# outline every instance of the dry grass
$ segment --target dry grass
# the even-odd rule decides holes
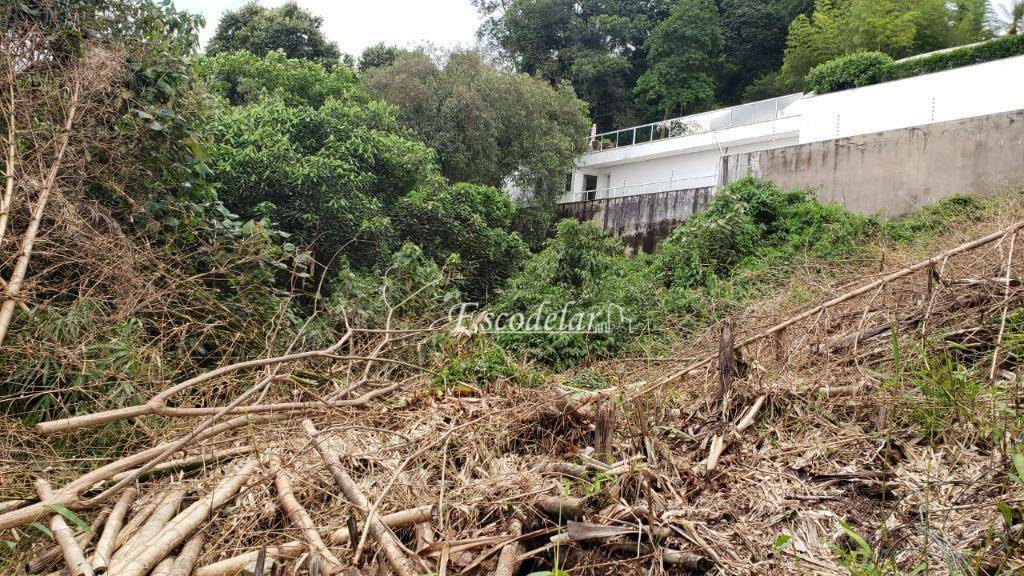
[[[459,548],[473,539],[507,534],[513,517],[523,521],[525,551],[540,548],[566,529],[558,517],[538,508],[539,497],[558,494],[585,498],[586,522],[627,527],[639,533],[650,523],[669,531],[659,546],[715,560],[714,574],[903,574],[922,566],[927,574],[1009,574],[1024,570],[1021,555],[1023,486],[1009,477],[1011,455],[1022,450],[1019,344],[1019,324],[1004,334],[995,380],[988,377],[1004,309],[1021,309],[1021,287],[954,281],[1003,277],[1011,237],[946,261],[937,280],[922,271],[847,302],[741,351],[748,370],[732,389],[723,415],[711,406],[718,384],[715,366],[639,398],[631,393],[687,362],[633,360],[597,365],[619,406],[612,457],[634,463],[609,473],[586,457],[592,440],[592,406],[566,410],[555,387],[532,390],[497,381],[478,391],[438,394],[428,374],[400,366],[376,367],[370,387],[404,380],[396,392],[357,408],[317,408],[272,424],[253,425],[187,450],[188,456],[249,444],[262,465],[259,475],[203,529],[207,539],[200,566],[301,537],[275,503],[271,460],[278,458],[293,471],[295,495],[324,535],[363,515],[344,500],[298,425],[303,416],[313,420],[382,515],[430,503],[437,506],[432,545],[411,528],[397,532],[406,546],[419,551],[425,572],[491,574],[503,540]],[[866,249],[863,259],[822,273],[808,266],[782,289],[736,316],[740,339],[875,278],[883,267],[890,271],[1010,224],[1024,209],[1024,195],[1009,194],[994,202],[982,217],[910,246],[879,245]],[[48,476],[57,486],[102,463],[61,460],[84,434],[40,438],[13,417],[2,421],[0,485],[8,498],[27,497],[31,477]],[[550,568],[554,559],[572,575],[677,573],[682,569],[661,564],[658,549],[637,548],[635,536],[555,545],[526,559],[520,573]],[[183,473],[165,473],[141,482],[142,503],[177,483],[189,486],[192,500],[208,491],[223,474],[223,464],[213,464]],[[126,452],[186,433],[198,423],[185,418],[117,425],[106,433],[127,433]],[[351,382],[365,364],[350,361],[338,381],[286,382],[272,388],[265,401],[329,394],[336,382]],[[716,435],[728,437],[732,426],[762,395],[765,399],[754,424],[729,445],[711,474],[703,462]],[[693,359],[718,349],[717,328],[673,346],[673,357]],[[181,402],[203,406],[244,383],[235,375],[210,392],[188,396]],[[34,546],[21,545],[1,562],[8,573],[47,544],[36,536]],[[591,466],[586,480],[551,472],[547,465],[564,462]],[[420,340],[382,347],[382,357],[411,358]],[[897,322],[898,338],[884,332],[851,345],[850,335]],[[1024,276],[1024,245],[1016,243],[1010,277]],[[371,543],[361,561],[367,574],[384,561]],[[323,361],[302,370],[337,374],[339,364]],[[382,336],[367,333],[358,350],[374,351]],[[351,547],[338,547],[332,552],[345,563],[354,560]],[[287,559],[288,567],[306,570],[308,556]],[[862,549],[840,521],[865,540]],[[13,532],[33,540],[32,527]]]

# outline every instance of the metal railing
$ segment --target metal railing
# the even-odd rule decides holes
[[[779,118],[787,117],[786,108],[791,104],[802,97],[803,93],[799,93],[688,116],[595,135],[588,138],[588,151],[596,152],[657,141],[775,120]]]
[[[717,186],[718,175],[711,174],[706,176],[683,178],[675,178],[667,180],[634,184],[626,184],[622,186],[577,192],[572,195],[572,202],[613,198],[700,188]]]

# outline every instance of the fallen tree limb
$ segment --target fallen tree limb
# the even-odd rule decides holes
[[[53,511],[48,523],[54,539],[61,549],[67,569],[72,576],[95,576],[84,555],[82,548],[72,534],[70,529],[62,516]],[[53,498],[53,492],[48,482],[39,478],[36,483],[37,494],[41,500],[46,501]]]
[[[82,494],[97,484],[108,480],[116,474],[142,465],[159,455],[172,443],[166,443],[117,460],[80,477],[56,492],[52,499],[35,503],[0,515],[0,531],[20,526],[37,520],[46,515],[49,505],[60,504],[72,510],[87,509],[86,501],[82,499]],[[192,440],[198,442],[217,436],[225,432],[244,426],[287,419],[289,414],[267,414],[269,415],[243,416],[221,423],[206,430]],[[94,505],[91,500],[88,505]]]
[[[194,456],[163,462],[154,466],[147,472],[138,476],[140,480],[162,472],[185,470],[190,470],[201,466],[244,455],[250,454],[255,448],[250,445],[223,449],[207,454],[198,454]],[[132,470],[116,474],[110,480],[117,483],[136,471]]]
[[[273,458],[271,466],[276,468],[275,479],[275,486],[278,496],[278,503],[287,514],[292,523],[300,530],[311,552],[320,555],[328,565],[328,570],[332,572],[341,570],[344,566],[330,551],[323,541],[312,519],[306,510],[295,497],[289,472],[281,464],[278,458]]]
[[[389,527],[373,514],[370,503],[359,487],[341,465],[339,457],[320,440],[319,433],[311,421],[307,419],[302,422],[303,431],[308,435],[313,442],[339,487],[350,502],[367,515],[366,521],[370,531],[377,541],[389,563],[399,576],[417,576],[420,572],[404,553],[401,544]]]
[[[36,430],[42,434],[50,434],[87,427],[98,426],[109,422],[141,416],[157,414],[162,410],[167,408],[166,404],[168,400],[179,393],[224,375],[241,370],[263,367],[321,357],[330,357],[351,338],[352,333],[350,329],[336,342],[328,348],[289,354],[281,356],[244,361],[221,367],[188,379],[157,394],[144,404],[40,423],[36,425]]]
[[[820,313],[825,310],[852,299],[891,282],[932,266],[958,254],[966,252],[1014,234],[1024,226],[1024,221],[1019,221],[1008,227],[950,249],[927,259],[888,274],[872,282],[865,284],[854,290],[845,293],[798,314],[768,329],[736,343],[735,348],[739,349],[780,332],[795,324]],[[629,395],[629,399],[634,399],[664,387],[697,370],[704,368],[718,357],[718,352],[705,357],[640,389]]]
[[[122,528],[125,516],[138,494],[138,490],[132,486],[124,492],[112,510],[104,528],[102,535],[96,546],[90,567],[98,574],[105,572],[109,564],[118,535]]]
[[[201,533],[197,533],[184,545],[179,553],[171,570],[168,576],[191,576],[194,568],[202,551],[205,539]]]
[[[741,436],[742,432],[751,426],[754,422],[757,414],[765,401],[766,396],[762,394],[747,411],[737,424],[734,430],[724,435],[718,434],[713,438],[708,457],[695,467],[695,472],[703,469],[708,473],[712,472],[717,466],[718,461],[721,455],[730,444]]]
[[[184,542],[205,522],[209,519],[213,512],[232,499],[251,476],[257,465],[256,460],[250,459],[240,465],[237,470],[228,473],[208,496],[202,497],[168,523],[156,538],[134,557],[127,560],[123,569],[117,572],[117,576],[144,576],[175,548]]]
[[[259,551],[252,551],[247,553],[220,561],[197,569],[193,576],[235,576],[254,563]],[[429,522],[436,516],[437,510],[432,504],[390,514],[381,517],[380,521],[387,526],[394,529],[406,527]],[[298,557],[307,550],[305,543],[298,541],[292,541],[278,546],[266,548],[266,559],[288,560]],[[343,546],[351,542],[350,532],[347,527],[336,529],[328,537],[328,544],[333,547]]]

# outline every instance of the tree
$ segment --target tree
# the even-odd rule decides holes
[[[320,62],[328,68],[338,64],[341,54],[336,44],[327,40],[321,29],[323,20],[298,6],[293,0],[275,8],[266,8],[252,1],[237,10],[226,12],[221,19],[214,35],[207,47],[207,53],[211,55],[242,50],[247,50],[261,57],[274,50],[281,50],[290,58],[308,59]]]
[[[359,59],[358,67],[361,73],[373,68],[379,68],[389,66],[394,63],[397,56],[401,51],[398,47],[387,45],[382,42],[377,44],[367,47],[362,53]]]
[[[655,26],[668,15],[674,0],[593,0],[585,2],[574,0],[473,0],[487,18],[480,31],[519,71],[541,76],[556,85],[563,81],[571,82],[577,94],[589,103],[593,119],[602,130],[635,123],[643,117],[633,103],[632,92],[638,78],[646,69],[646,39]]]
[[[657,26],[647,41],[648,59],[648,69],[638,81],[635,90],[638,99],[665,118],[676,116],[711,105],[714,101],[716,86],[716,68],[723,46],[723,35],[720,17],[716,5],[710,0],[679,0],[669,17]]]
[[[399,55],[393,65],[369,70],[363,79],[370,91],[398,107],[400,117],[419,137],[436,148],[442,172],[449,180],[499,187],[511,182],[533,191],[543,200],[551,203],[563,191],[565,175],[584,145],[588,128],[585,104],[578,99],[566,83],[554,86],[526,74],[504,72],[489,64],[475,51],[453,52],[441,67],[424,53],[417,51]]]
[[[719,78],[719,97],[723,102],[736,103],[743,99],[743,90],[760,78],[778,69],[782,65],[788,27],[797,15],[808,12],[813,4],[809,0],[756,2],[748,0],[723,0],[720,4],[724,41],[724,62]]]
[[[1002,30],[1008,35],[1014,35],[1024,31],[1024,0],[1015,0],[1009,7],[1005,6],[998,6],[994,15],[993,15],[995,27]]]
[[[798,16],[790,26],[781,74],[786,83],[795,89],[803,88],[805,75],[814,66],[840,56],[863,51],[879,51],[896,58],[980,41],[992,36],[987,27],[989,14],[986,0],[960,0],[948,3],[942,0],[816,0],[813,13],[810,17]]]

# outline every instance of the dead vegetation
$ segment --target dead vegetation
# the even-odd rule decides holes
[[[57,571],[63,561],[70,573],[235,575],[240,574],[520,574],[540,570],[573,574],[647,574],[693,572],[733,574],[910,574],[1009,574],[1024,569],[1020,559],[1024,490],[1011,459],[1021,452],[1020,361],[1024,320],[1021,316],[1019,224],[997,215],[909,251],[885,250],[884,265],[850,267],[837,279],[809,273],[725,325],[681,344],[676,354],[690,362],[624,362],[606,371],[616,386],[595,393],[554,384],[533,390],[498,381],[483,388],[436,389],[421,350],[442,326],[350,328],[339,341],[318,350],[259,358],[185,376],[137,406],[39,423],[33,433],[8,420],[8,435],[28,438],[5,443],[5,504],[0,525],[10,541],[38,536],[32,522],[81,519],[59,538],[60,552],[44,539],[7,557],[7,570]],[[94,427],[139,425],[157,418],[145,428],[154,445],[76,472],[72,465],[24,470],[25,450],[58,442],[73,445]],[[53,495],[40,486],[38,496],[29,486],[36,480],[53,483]],[[1016,194],[1002,204],[1004,215],[1020,204]]]

